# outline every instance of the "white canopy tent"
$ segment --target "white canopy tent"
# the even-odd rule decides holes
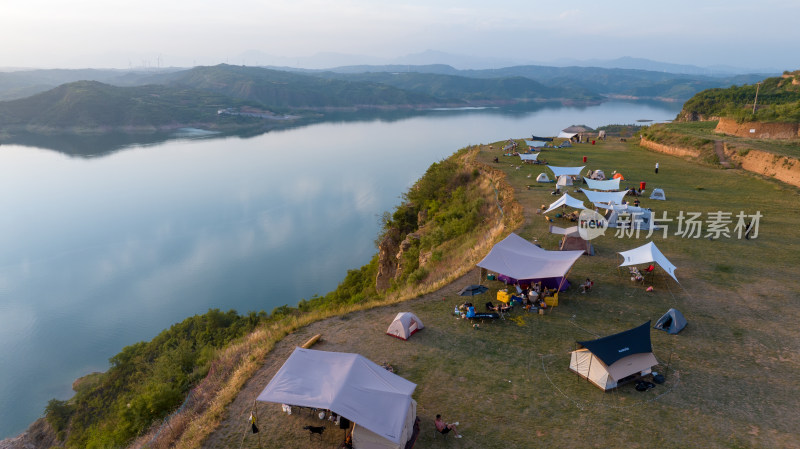
[[[621,205],[627,191],[613,192],[600,192],[584,189],[581,190],[590,202],[601,207],[605,207],[610,203]]]
[[[623,256],[624,260],[620,267],[626,266],[646,264],[653,262],[657,263],[664,270],[677,282],[674,272],[676,268],[660,251],[652,241],[642,246],[626,251],[618,253]]]
[[[595,190],[610,191],[614,191],[619,190],[620,181],[619,179],[603,180],[597,180],[584,177],[585,182],[589,188]]]
[[[581,172],[586,166],[574,167],[561,167],[548,165],[548,168],[553,172],[555,177],[566,176],[570,176],[579,177]]]
[[[488,255],[476,265],[480,267],[517,280],[539,279],[565,277],[573,265],[582,255],[584,251],[547,251],[511,232],[508,237],[494,245]]]
[[[358,354],[318,351],[297,347],[257,398],[258,401],[294,405],[329,410],[355,423],[353,438],[355,447],[390,447],[402,448],[412,436],[417,403],[410,397],[417,385],[390,372]],[[356,433],[359,426],[369,431],[363,433],[365,444],[359,445]],[[371,433],[380,437],[379,446]]]
[[[561,131],[557,137],[558,138],[562,138],[571,139],[577,135],[579,133],[574,133]]]
[[[586,209],[582,201],[572,197],[568,194],[564,193],[559,199],[552,203],[550,205],[547,210],[542,213],[546,214],[556,209],[561,206],[566,206],[575,208],[580,209]]]
[[[520,153],[519,156],[521,160],[526,161],[528,160],[533,161],[537,160],[538,157],[540,153],[536,153],[526,154]]]

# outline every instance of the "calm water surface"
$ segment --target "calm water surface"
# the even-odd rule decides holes
[[[380,215],[397,204],[400,196],[430,165],[467,145],[540,135],[554,135],[571,124],[599,125],[633,123],[640,119],[671,120],[681,106],[615,102],[587,108],[548,107],[534,111],[482,110],[434,111],[415,117],[316,124],[247,138],[182,138],[144,145],[128,145],[114,153],[70,142],[71,153],[104,154],[93,158],[77,157],[35,146],[0,145],[0,375],[0,438],[16,435],[41,414],[49,398],[70,398],[72,380],[87,373],[108,369],[108,358],[137,341],[148,340],[172,324],[212,308],[244,312],[267,310],[332,290],[350,269],[360,267],[374,255]]]

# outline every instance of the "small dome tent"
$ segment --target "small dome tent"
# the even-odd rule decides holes
[[[663,189],[657,188],[655,189],[654,189],[650,196],[650,199],[661,200],[666,200],[665,195]]]
[[[387,334],[401,339],[406,340],[417,331],[424,328],[424,326],[420,319],[414,314],[410,312],[399,312],[396,316],[387,330]]]
[[[538,175],[536,179],[536,182],[543,183],[547,183],[551,182],[546,173],[543,172]]]
[[[670,334],[677,334],[687,325],[687,321],[679,310],[671,308],[658,320],[654,326],[655,329],[663,330]]]
[[[569,176],[563,175],[559,177],[556,185],[559,186],[571,186],[573,185],[572,178]]]

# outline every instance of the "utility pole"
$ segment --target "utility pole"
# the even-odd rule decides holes
[[[757,86],[756,94],[755,96],[753,110],[753,114],[757,113],[756,112],[756,108],[758,93],[761,82],[757,82],[756,84]]]

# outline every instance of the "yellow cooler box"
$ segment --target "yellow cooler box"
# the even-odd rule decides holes
[[[502,291],[502,290],[497,292],[497,300],[504,303],[508,304],[510,300],[510,296],[508,292],[506,291]]]

